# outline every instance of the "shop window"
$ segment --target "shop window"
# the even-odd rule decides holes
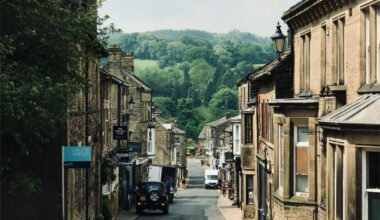
[[[308,138],[308,127],[298,126],[299,127],[295,127],[294,138],[295,141],[294,148],[294,192],[296,195],[299,194],[308,193],[308,145],[309,147]]]
[[[365,220],[371,220],[380,219],[380,171],[379,166],[380,168],[380,152],[366,152],[364,151],[362,159],[362,188],[363,186],[362,193],[363,200],[362,219]]]
[[[246,186],[247,186],[246,191],[247,195],[246,193],[246,203],[249,204],[253,204],[253,175],[246,175]]]

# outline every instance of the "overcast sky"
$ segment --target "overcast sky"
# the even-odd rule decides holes
[[[203,30],[218,33],[225,33],[234,29],[244,32],[248,32],[263,36],[271,36],[275,31],[276,22],[281,20],[282,13],[301,0],[106,0],[98,12],[101,16],[106,14],[110,16],[109,22],[115,23],[117,27],[128,33],[150,31],[161,29],[173,29],[177,30],[190,29]],[[281,21],[283,33],[287,31]]]

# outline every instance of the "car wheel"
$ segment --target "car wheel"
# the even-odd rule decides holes
[[[205,185],[205,189],[208,189],[207,185]]]
[[[173,203],[173,198],[169,198],[168,202],[169,200],[169,203]]]
[[[142,214],[143,210],[140,208],[136,208],[136,214]]]

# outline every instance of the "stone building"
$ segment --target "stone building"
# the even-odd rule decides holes
[[[69,168],[64,171],[65,182],[64,193],[64,209],[65,218],[70,219],[77,219],[94,218],[96,214],[100,213],[99,195],[100,190],[99,187],[89,187],[93,185],[99,186],[99,176],[100,162],[99,158],[100,152],[100,92],[99,57],[85,57],[81,63],[81,75],[85,78],[86,82],[85,86],[77,93],[73,100],[69,105],[67,123],[67,146],[92,146],[92,164],[91,168]]]
[[[173,128],[174,130],[174,125],[173,123],[169,123],[167,122],[158,115],[156,115],[155,118],[156,123],[155,132],[154,139],[155,137],[155,155],[153,159],[152,157],[152,164],[157,165],[167,166],[171,166],[175,156],[173,155],[172,157],[172,152],[175,152],[174,135]]]
[[[249,74],[238,82],[239,88],[242,121],[241,138],[242,147],[241,151],[243,180],[241,186],[241,201],[245,218],[255,218],[259,219],[266,215],[269,218],[273,218],[272,213],[268,211],[272,206],[273,184],[274,158],[275,154],[274,149],[275,142],[274,138],[276,130],[273,127],[274,110],[268,103],[276,98],[287,97],[292,97],[291,86],[291,61],[290,50],[287,50],[281,57],[261,67],[255,71]],[[257,176],[257,178],[252,177]]]
[[[304,0],[289,9],[282,17],[289,27],[289,50],[283,54],[280,60],[284,65],[283,69],[274,61],[239,81],[239,100],[242,117],[242,145],[241,152],[243,175],[248,168],[251,174],[257,176],[253,182],[254,197],[250,207],[242,200],[245,216],[261,219],[376,219],[380,217],[379,209],[380,185],[380,117],[378,109],[380,104],[379,70],[378,65],[379,50],[374,45],[378,44],[378,32],[376,28],[380,21],[379,1],[360,1]],[[244,143],[247,132],[253,130],[253,140],[250,144]],[[272,65],[275,69],[263,71]],[[276,80],[276,76],[286,76],[282,79]],[[249,186],[247,179],[243,187]],[[253,126],[246,127],[252,120]]]
[[[203,126],[201,134],[204,131],[204,140],[199,140],[205,144],[204,145],[203,149],[205,153],[206,157],[206,163],[213,169],[218,169],[220,161],[220,153],[217,147],[224,144],[223,140],[220,138],[221,134],[223,139],[224,137],[224,133],[226,128],[231,125],[230,122],[230,115],[227,114],[226,116],[218,119]],[[203,137],[203,136],[199,135],[199,136]]]
[[[133,53],[125,53],[119,48],[109,48],[108,64],[105,69],[107,73],[104,82],[103,95],[104,107],[111,106],[121,106],[116,109],[115,107],[111,108],[109,113],[106,107],[104,114],[116,115],[117,120],[110,121],[106,116],[103,117],[104,121],[104,132],[105,138],[111,139],[112,129],[114,125],[125,126],[127,127],[128,136],[127,140],[109,140],[111,143],[110,147],[111,157],[116,154],[120,159],[118,162],[118,178],[121,182],[119,184],[119,203],[124,207],[121,207],[127,209],[133,204],[133,192],[136,182],[147,179],[147,167],[151,161],[150,157],[155,154],[152,150],[154,147],[154,139],[151,138],[154,133],[154,123],[152,117],[152,98],[151,89],[141,80],[134,74],[134,58]],[[106,87],[107,77],[112,79],[110,90]],[[103,156],[110,157],[104,147]]]
[[[187,172],[187,159],[186,152],[187,154],[186,147],[186,140],[185,131],[182,130],[175,126],[174,127],[173,131],[174,133],[174,141],[177,153],[176,151],[177,162],[176,165],[178,168],[178,176],[179,180],[184,179],[186,178]]]
[[[294,41],[294,98],[289,100],[279,100],[274,102],[279,108],[279,117],[285,119],[284,126],[289,124],[290,146],[295,145],[288,150],[298,152],[298,143],[308,149],[308,172],[305,179],[308,185],[308,201],[314,206],[308,210],[304,209],[303,214],[318,216],[319,219],[376,219],[380,217],[379,209],[380,185],[379,175],[380,169],[380,117],[378,113],[380,88],[379,83],[380,78],[379,59],[379,34],[378,29],[380,22],[379,1],[315,1],[307,0],[299,3],[284,13],[283,19],[292,30]],[[298,99],[307,102],[309,107],[308,113],[304,111],[303,118],[299,125],[284,110],[280,110],[286,103]],[[294,210],[291,214],[280,206],[278,207],[284,216],[294,215]],[[294,174],[294,168],[284,177],[293,178]],[[298,159],[288,160],[291,164]],[[284,137],[286,141],[286,130],[284,129]],[[292,195],[291,190],[287,197]]]

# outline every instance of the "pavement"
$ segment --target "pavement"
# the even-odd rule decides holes
[[[226,196],[219,194],[218,202],[217,203],[219,210],[223,216],[225,220],[234,220],[243,219],[243,211],[235,205],[234,206],[232,205],[233,201],[231,200]]]

